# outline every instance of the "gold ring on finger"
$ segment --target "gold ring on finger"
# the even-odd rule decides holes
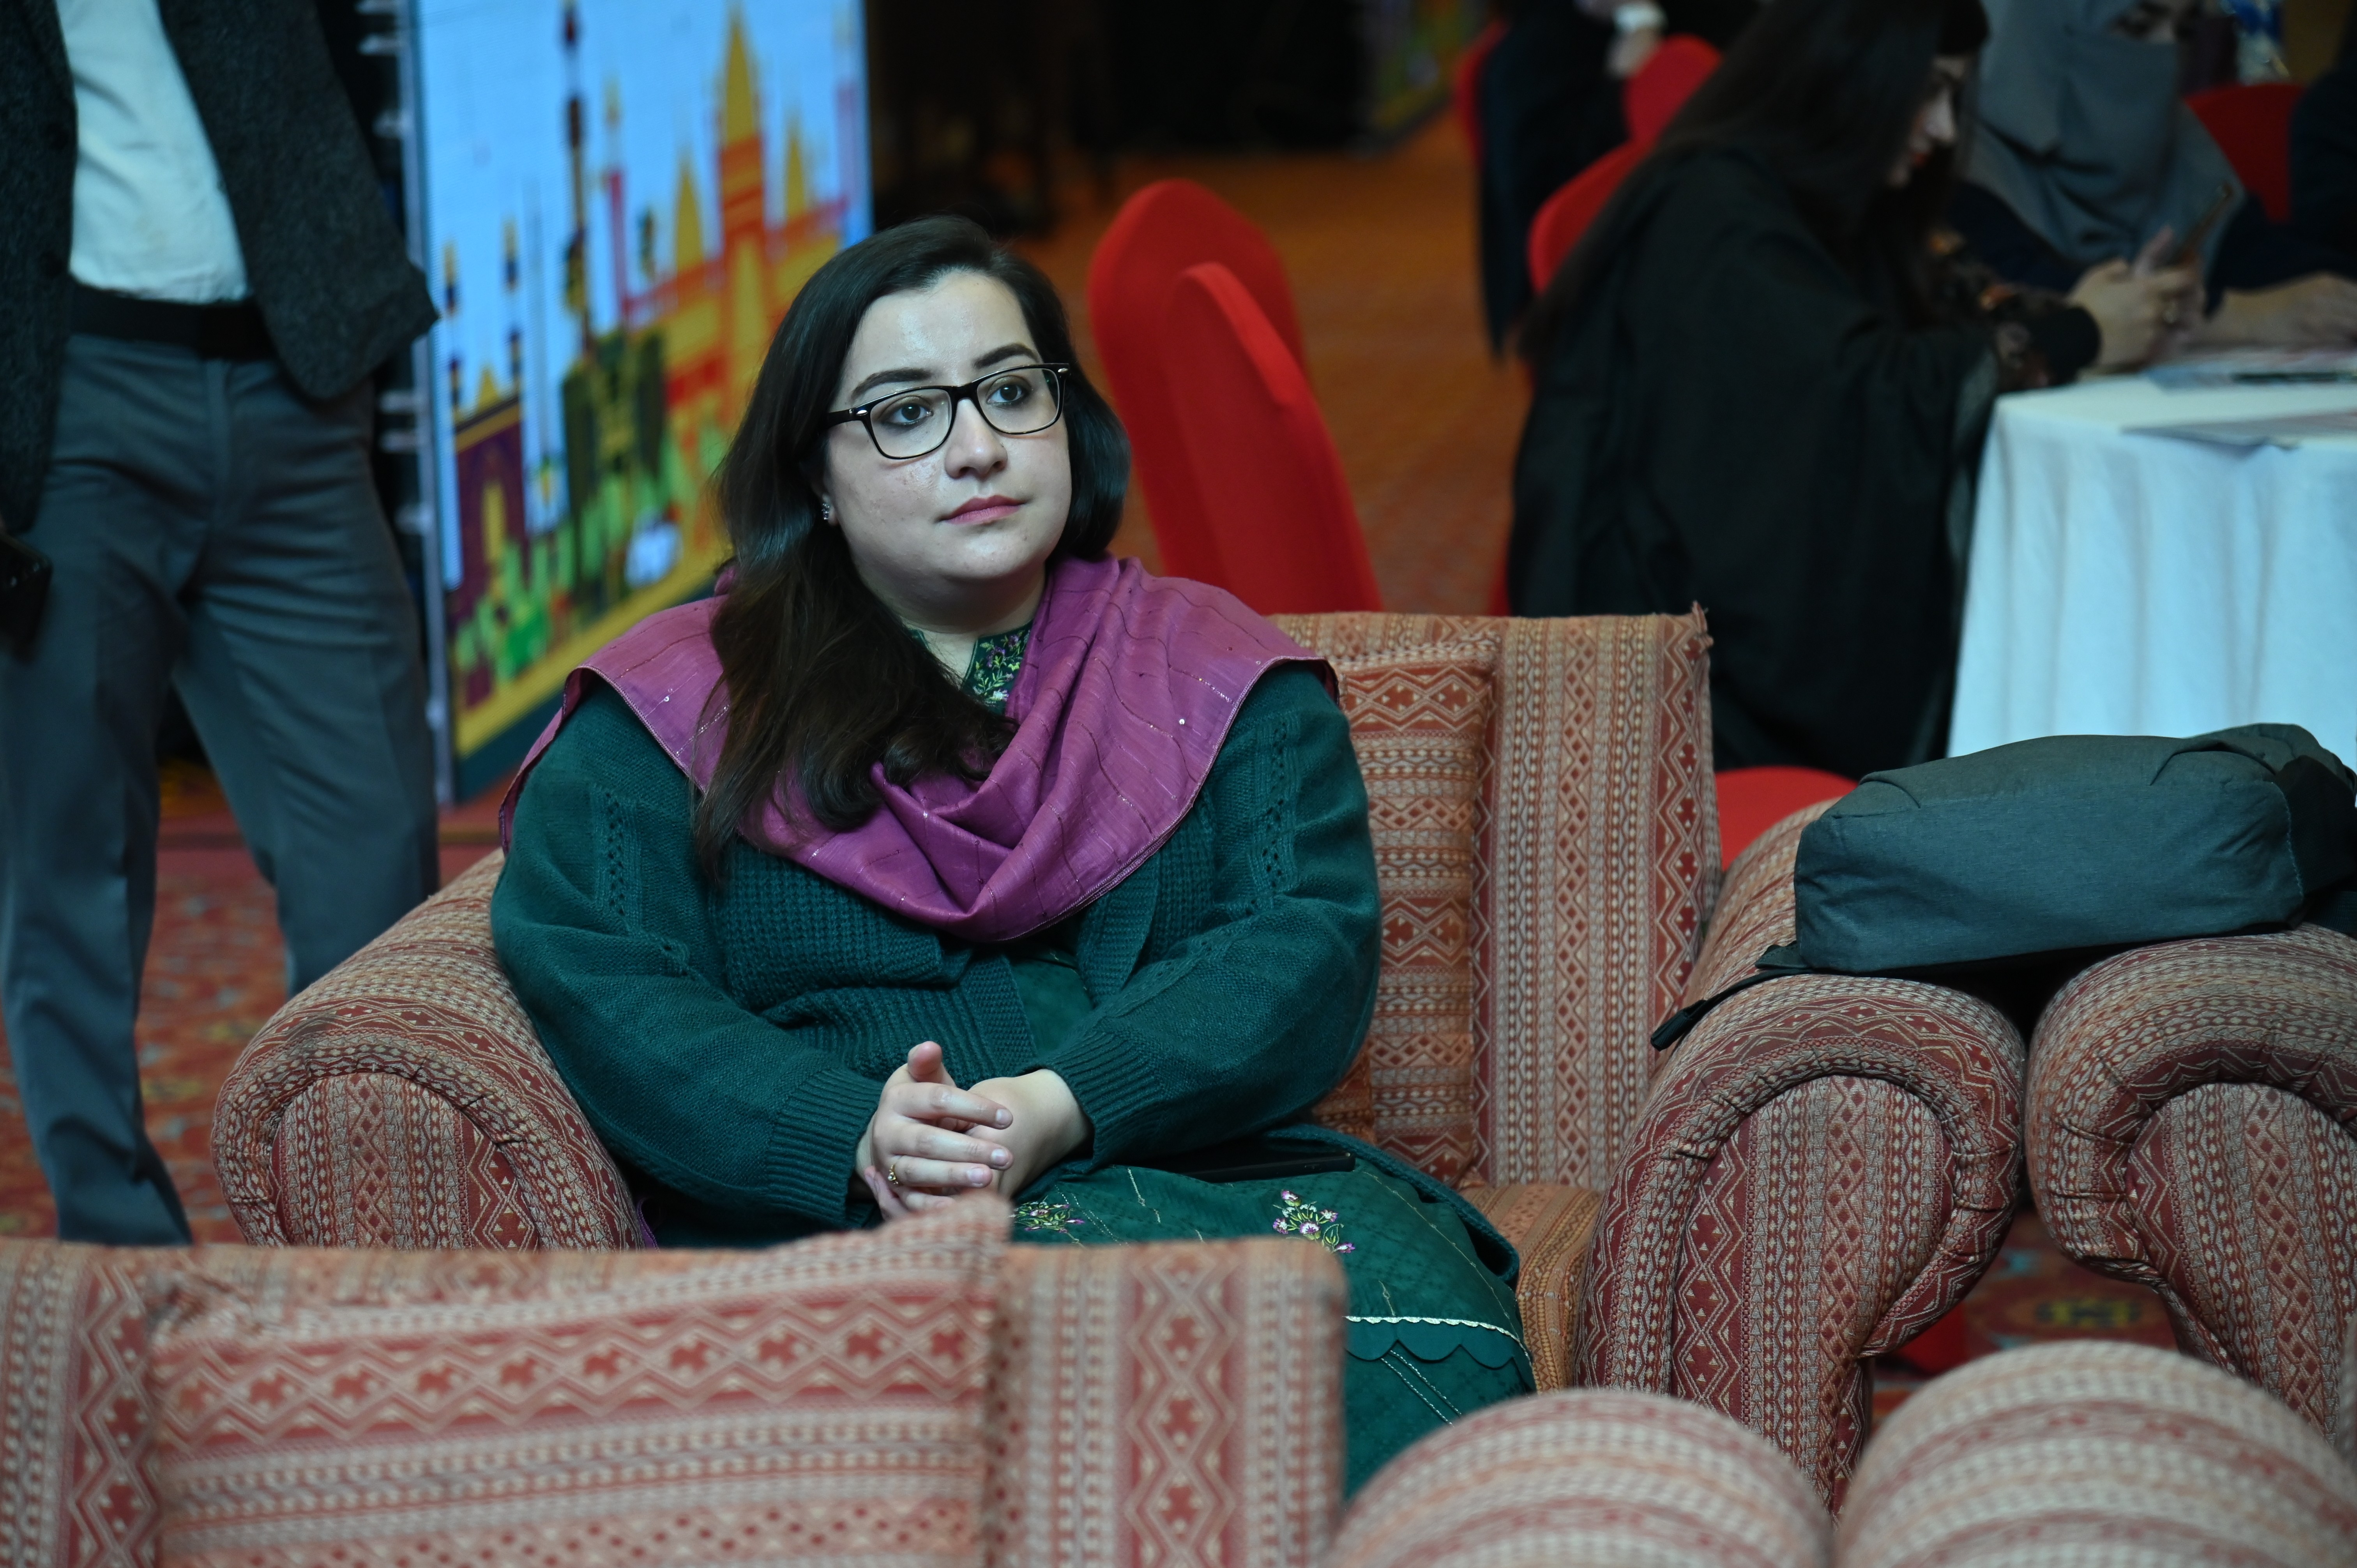
[[[899,1173],[897,1158],[888,1161],[887,1173],[888,1184],[897,1188],[901,1186],[901,1179]]]

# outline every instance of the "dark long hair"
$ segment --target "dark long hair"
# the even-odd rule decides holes
[[[1078,370],[1064,307],[1046,276],[966,220],[937,216],[877,233],[830,260],[801,288],[772,340],[736,437],[716,479],[716,497],[734,546],[734,579],[711,625],[728,706],[726,737],[694,823],[697,854],[708,875],[719,876],[732,833],[790,783],[799,786],[800,805],[822,825],[840,831],[862,823],[880,803],[874,766],[898,785],[931,772],[984,778],[1012,734],[1006,721],[947,678],[937,659],[861,581],[840,528],[821,524],[822,441],[852,339],[867,309],[882,296],[924,289],[954,271],[990,276],[1011,290],[1043,360],[1076,365],[1064,378],[1063,408],[1072,479],[1071,507],[1055,558],[1102,555],[1120,523],[1129,466],[1128,442],[1114,412]]]
[[[1925,325],[1935,314],[1931,238],[1953,186],[1954,152],[1941,148],[1900,189],[1889,187],[1888,174],[1904,152],[1937,57],[1974,55],[1986,40],[1989,26],[1980,0],[1770,0],[1663,133],[1651,156],[1628,179],[1535,302],[1520,335],[1523,352],[1541,363],[1579,298],[1606,265],[1631,214],[1652,186],[1697,153],[1741,148],[1761,158],[1791,192],[1805,221],[1834,253],[1858,270],[1880,264],[1897,277],[1910,325]]]

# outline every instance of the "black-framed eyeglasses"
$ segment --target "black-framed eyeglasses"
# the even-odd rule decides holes
[[[952,430],[958,403],[971,400],[986,424],[1006,436],[1036,434],[1053,426],[1061,415],[1062,381],[1071,365],[1037,363],[1004,369],[960,386],[924,386],[897,390],[865,404],[830,413],[823,421],[826,428],[856,421],[865,426],[880,456],[899,461],[926,456],[945,445]]]

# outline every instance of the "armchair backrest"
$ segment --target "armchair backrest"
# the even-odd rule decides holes
[[[1482,650],[1491,660],[1495,694],[1481,792],[1470,925],[1474,958],[1475,1157],[1463,1181],[1558,1183],[1602,1190],[1646,1094],[1654,1065],[1649,1031],[1678,1004],[1717,885],[1719,861],[1708,714],[1706,636],[1700,615],[1530,619],[1373,613],[1275,618],[1289,636],[1336,660],[1445,644]]]

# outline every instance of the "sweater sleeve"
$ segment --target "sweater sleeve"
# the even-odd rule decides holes
[[[853,1154],[882,1087],[737,1004],[725,987],[725,962],[692,844],[693,792],[687,781],[614,693],[600,689],[573,715],[529,777],[515,812],[512,846],[491,907],[494,941],[519,998],[596,1133],[620,1158],[689,1197],[748,1218],[774,1214],[836,1227],[849,1222]]]
[[[1209,817],[1211,896],[1184,937],[1157,953],[1038,1063],[1063,1076],[1096,1130],[1088,1162],[1093,1168],[1214,1144],[1293,1120],[1343,1075],[1372,1016],[1379,950],[1379,903],[1365,791],[1342,713],[1312,671],[1288,665],[1265,676],[1239,714],[1195,811]]]

